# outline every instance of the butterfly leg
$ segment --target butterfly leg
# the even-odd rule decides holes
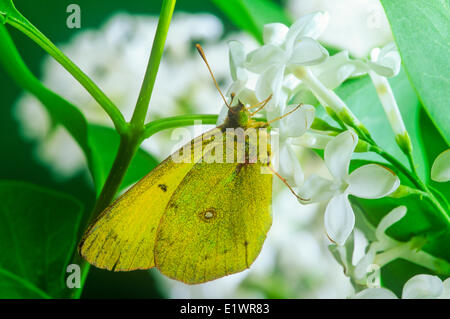
[[[258,109],[250,114],[250,116],[253,116],[266,106],[268,102],[269,102],[272,97],[272,94],[270,94],[268,98],[254,105],[247,108],[247,110],[250,110],[256,107],[258,107]]]
[[[267,125],[269,125],[274,122],[280,120],[285,117],[289,115],[299,109],[303,104],[301,103],[299,104],[295,107],[295,108],[288,112],[268,122],[267,121]]]
[[[268,164],[269,169],[285,184],[296,198],[302,201],[308,201],[311,199],[305,199],[298,195],[293,189],[284,177],[283,177],[277,172],[269,165]]]

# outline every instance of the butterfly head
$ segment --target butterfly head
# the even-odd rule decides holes
[[[240,127],[245,129],[246,128],[250,126],[252,121],[251,118],[251,114],[241,101],[238,101],[236,105],[232,106],[229,107],[228,114],[223,126],[227,128],[236,128]]]

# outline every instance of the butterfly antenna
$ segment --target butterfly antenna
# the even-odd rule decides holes
[[[299,109],[303,104],[301,103],[299,104],[298,104],[295,108],[281,116],[276,118],[272,120],[267,123],[269,125],[274,122],[279,120],[289,115]]]
[[[248,110],[252,110],[250,109],[260,106],[257,110],[251,113],[250,115],[253,116],[266,106],[268,102],[269,102],[272,97],[272,94],[270,94],[268,98],[248,108]]]
[[[223,100],[226,105],[230,110],[231,108],[230,104],[226,101],[226,99],[223,94],[219,87],[219,86],[208,63],[206,57],[206,56],[200,44],[196,44],[196,47],[200,55],[204,61],[210,73],[215,85]]]
[[[277,172],[269,165],[268,167],[269,167],[274,174],[275,175],[285,184],[296,198],[302,201],[306,201],[304,202],[310,201],[310,199],[305,199],[298,195],[293,189],[284,177],[283,177]]]

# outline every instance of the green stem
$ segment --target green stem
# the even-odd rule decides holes
[[[120,140],[119,149],[108,177],[96,202],[96,204],[87,221],[88,226],[114,199],[124,178],[133,157],[140,145],[142,140],[138,134],[130,134],[128,135],[122,135]],[[81,271],[81,288],[75,289],[71,295],[72,298],[80,298],[84,284],[87,277],[90,266],[87,262],[83,260],[76,250],[72,257],[71,263],[80,265]]]
[[[124,128],[118,132],[121,138],[118,151],[112,167],[107,179],[97,200],[94,208],[88,219],[88,225],[113,201],[118,191],[133,157],[142,142],[144,134],[144,123],[157,72],[159,67],[166,37],[174,8],[175,0],[164,0],[148,66],[146,72],[136,107],[131,121],[129,125],[124,121]],[[81,288],[77,289],[72,293],[71,297],[76,298],[80,297],[89,271],[90,265],[83,260],[75,250],[71,263],[79,262],[81,269]],[[149,123],[148,136],[155,133],[157,124]]]
[[[399,161],[394,157],[377,146],[372,144],[371,151],[375,152],[387,160],[391,163],[405,175],[415,186],[417,188],[427,193],[428,195],[427,197],[431,203],[435,206],[435,208],[439,211],[441,219],[445,221],[447,225],[450,224],[450,217],[437,199],[434,195],[422,181],[416,173],[412,173]]]
[[[381,253],[376,255],[374,262],[379,266],[382,267],[387,264],[396,259],[401,258],[431,270],[437,274],[441,275],[450,276],[450,264],[444,260],[433,256],[421,250],[417,250],[414,246],[415,237],[411,239],[411,240],[405,243],[398,244],[398,245]]]
[[[119,109],[115,105],[88,76],[63,53],[55,45],[18,11],[13,7],[7,9],[12,12],[0,12],[0,16],[5,17],[7,23],[22,32],[35,42],[48,53],[66,69],[91,95],[107,113],[113,122],[116,129],[120,134],[126,130],[126,123],[124,118]]]
[[[395,198],[402,198],[407,196],[414,195],[419,196],[420,199],[425,198],[423,197],[428,198],[430,195],[426,192],[423,191],[416,188],[410,187],[406,185],[400,185],[395,192],[391,193],[388,197]]]
[[[413,174],[418,177],[418,174],[414,159],[412,153],[413,152],[411,152],[406,153],[406,154],[410,167]]]
[[[165,118],[153,121],[145,125],[144,138],[148,138],[152,135],[162,130],[171,128],[189,126],[194,125],[196,121],[201,121],[201,123],[205,125],[212,124],[210,125],[216,124],[218,115],[212,115],[207,114],[201,115],[194,114],[192,115],[185,115],[170,117]]]
[[[293,70],[293,74],[299,79],[303,81],[313,93],[325,109],[340,125],[345,127],[346,126],[341,124],[344,123],[348,126],[352,127],[358,134],[362,138],[369,142],[373,142],[369,132],[365,127],[353,113],[343,100],[332,90],[327,88],[312,72],[309,68],[298,66]]]
[[[143,127],[145,120],[156,77],[159,67],[164,48],[164,46],[166,39],[176,0],[164,0],[162,6],[157,28],[147,68],[138,99],[131,121],[131,125],[137,128]]]
[[[432,186],[430,185],[428,185],[428,188],[440,198],[443,203],[445,203],[446,206],[449,211],[450,211],[450,204],[445,196],[438,190]]]
[[[401,162],[391,155],[379,147],[375,145],[372,145],[370,150],[378,154],[384,158],[391,163],[398,169],[414,184],[416,188],[423,190],[424,190],[419,181]]]

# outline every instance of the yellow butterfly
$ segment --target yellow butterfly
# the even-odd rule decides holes
[[[258,256],[271,225],[272,174],[262,174],[261,170],[270,166],[270,145],[263,151],[257,146],[256,159],[249,156],[250,149],[255,148],[248,139],[241,141],[227,134],[227,128],[257,129],[257,144],[268,144],[268,135],[258,129],[267,127],[269,123],[252,120],[252,113],[239,101],[236,106],[229,106],[228,117],[223,124],[194,139],[175,153],[182,156],[187,148],[189,162],[174,162],[174,155],[170,156],[106,209],[86,231],[79,246],[79,252],[89,263],[97,267],[115,271],[126,271],[156,267],[166,276],[190,284],[202,283],[247,269]],[[235,151],[243,146],[245,157],[243,162],[236,161],[238,155],[233,155],[233,162],[211,162],[207,157],[226,158],[219,152],[225,148],[224,155],[231,147]]]

